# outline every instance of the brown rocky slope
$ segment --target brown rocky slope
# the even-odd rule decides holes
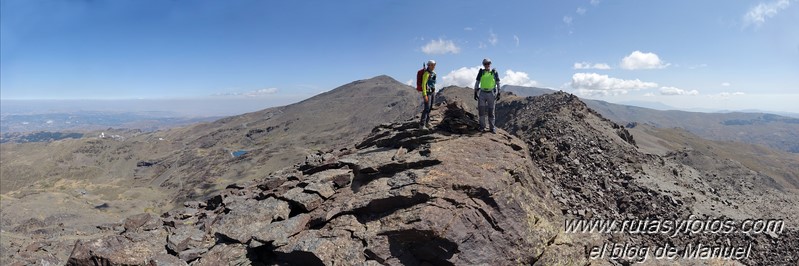
[[[661,234],[618,233],[598,235],[608,244],[622,243],[640,247],[658,247],[667,243],[682,250],[688,244],[702,244],[712,246],[745,246],[752,244],[754,252],[739,262],[751,265],[795,265],[799,260],[799,234],[795,222],[799,220],[799,211],[795,207],[799,200],[793,189],[774,185],[773,179],[763,173],[759,173],[731,159],[717,158],[713,154],[703,155],[699,151],[677,152],[662,157],[641,152],[627,129],[606,119],[588,107],[574,95],[558,92],[541,96],[524,98],[510,97],[498,105],[498,125],[527,143],[535,166],[543,171],[545,183],[557,200],[566,219],[590,219],[654,221],[689,219],[692,215],[698,220],[731,220],[741,223],[747,220],[767,219],[784,221],[787,228],[775,234],[709,233],[667,235]],[[621,263],[635,262],[642,258],[612,260]],[[690,162],[686,157],[705,158],[702,163]],[[704,260],[684,260],[680,263],[708,263]]]
[[[415,121],[381,125],[356,147],[309,156],[305,163],[273,173],[260,181],[230,185],[223,193],[201,202],[187,202],[184,207],[159,216],[144,214],[127,218],[121,231],[96,240],[77,242],[69,260],[68,265],[92,265],[96,263],[114,265],[222,265],[226,264],[247,265],[435,265],[586,264],[582,247],[573,246],[560,232],[562,217],[536,169],[530,167],[529,153],[525,144],[507,133],[493,134],[478,133],[474,116],[453,104],[434,110],[434,130],[418,129]]]
[[[75,241],[95,238],[111,227],[97,225],[114,223],[131,215],[143,212],[162,213],[187,200],[203,199],[220,192],[230,183],[261,178],[266,174],[303,161],[306,155],[320,149],[353,145],[363,139],[376,126],[387,121],[400,121],[418,113],[419,97],[414,88],[386,76],[379,76],[349,83],[297,103],[185,127],[153,132],[141,132],[125,130],[105,130],[106,137],[87,135],[80,139],[67,139],[46,143],[0,143],[0,257],[0,265],[6,265],[28,254],[40,254],[29,259],[42,258],[63,264],[67,259]],[[235,157],[233,152],[245,152]]]
[[[571,94],[558,93],[528,98],[504,97],[498,106],[498,124],[510,133],[478,134],[475,118],[458,104],[441,105],[434,113],[434,130],[417,130],[415,121],[377,126],[367,138],[354,147],[321,152],[307,157],[304,163],[265,176],[259,181],[229,185],[223,192],[200,202],[193,201],[160,217],[148,213],[131,217],[120,224],[103,226],[107,236],[94,240],[81,240],[73,248],[70,265],[143,265],[151,262],[157,265],[212,265],[229,264],[248,265],[315,264],[338,265],[418,265],[422,264],[551,265],[630,265],[636,258],[588,260],[590,248],[605,243],[628,243],[636,246],[693,243],[739,245],[754,244],[752,255],[736,262],[751,265],[795,265],[799,259],[799,235],[793,222],[797,221],[796,196],[774,187],[769,179],[742,165],[711,157],[704,161],[722,163],[723,171],[686,162],[682,153],[660,156],[641,152],[628,130],[601,117]],[[679,234],[675,237],[659,234],[565,234],[563,226],[566,219],[685,219],[693,215],[699,219],[785,219],[789,228],[778,234]],[[659,261],[684,264],[713,264],[716,260]],[[695,150],[686,156],[699,157]]]
[[[217,121],[169,131],[152,135],[167,140],[162,145],[169,148],[157,148],[166,151],[143,158],[144,166],[137,165],[136,171],[142,173],[143,179],[152,180],[152,184],[178,191],[176,199],[183,200],[207,196],[229,183],[256,178],[266,172],[271,172],[301,161],[308,154],[316,150],[351,145],[366,136],[373,127],[387,121],[401,121],[416,114],[419,106],[418,97],[414,89],[387,76],[378,76],[368,79],[355,81],[294,104],[226,118]],[[242,156],[230,156],[235,151],[247,152]]]

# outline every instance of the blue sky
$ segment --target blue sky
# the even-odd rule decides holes
[[[756,109],[799,113],[799,26],[799,0],[727,1],[635,1],[631,0],[531,1],[87,1],[3,0],[0,4],[0,99],[186,99],[263,99],[266,106],[293,102],[359,79],[385,74],[405,83],[411,81],[423,61],[436,59],[440,85],[470,85],[481,59],[490,56],[506,84],[546,87],[612,102],[659,102],[682,109]]]

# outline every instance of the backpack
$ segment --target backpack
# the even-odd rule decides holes
[[[426,71],[426,68],[424,64],[423,63],[423,67],[419,70],[417,71],[416,80],[416,87],[417,91],[421,92],[423,87],[422,85],[424,72]]]

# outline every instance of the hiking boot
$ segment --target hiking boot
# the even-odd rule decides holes
[[[430,123],[427,123],[423,126],[426,127],[428,129],[432,129],[432,127]]]
[[[496,133],[496,128],[492,128],[491,130],[490,128],[490,132],[496,134],[497,132]]]

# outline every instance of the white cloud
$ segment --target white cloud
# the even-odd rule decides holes
[[[778,12],[789,7],[792,1],[790,0],[779,0],[774,2],[766,3],[760,3],[756,6],[749,9],[747,13],[743,16],[744,26],[753,25],[760,26],[765,23],[766,19],[776,16]]]
[[[513,35],[513,37],[516,43],[517,48],[518,47],[520,43],[520,40],[518,36],[517,35]]]
[[[644,96],[645,97],[651,97],[655,96],[655,94],[650,92],[649,93],[645,93]]]
[[[481,42],[479,42],[478,48],[482,49],[487,47],[487,45],[485,43]]]
[[[651,82],[643,82],[637,79],[633,80],[628,80],[620,79],[594,73],[574,73],[570,86],[580,94],[585,95],[601,95],[605,96],[610,95],[619,95],[626,94],[630,91],[653,88],[659,86],[655,83]]]
[[[585,14],[587,10],[586,9],[582,7],[578,7],[576,11],[576,13],[580,14],[578,15],[583,15]]]
[[[658,69],[665,68],[671,64],[664,64],[660,59],[658,55],[653,53],[645,53],[638,51],[634,51],[629,55],[623,58],[621,61],[620,67],[623,69],[633,70],[640,69]]]
[[[473,87],[477,73],[481,67],[477,66],[475,67],[462,67],[458,69],[452,71],[446,75],[442,77],[442,87],[450,86],[453,85],[463,87]]]
[[[490,35],[488,41],[491,45],[495,46],[498,42],[498,39],[497,35],[492,31],[494,30],[490,30]]]
[[[407,84],[409,86],[415,86],[414,83],[414,79],[410,79],[404,84]]]
[[[464,30],[467,31],[471,31],[474,29],[470,27],[465,27]]]
[[[585,62],[578,62],[573,64],[573,69],[594,69],[607,70],[612,68],[607,64],[603,63],[597,63],[592,65],[591,63]]]
[[[717,95],[723,98],[726,98],[732,96],[741,96],[746,94],[743,92],[722,92]]]
[[[674,87],[661,87],[660,90],[660,94],[663,95],[673,96],[674,95],[697,95],[700,93],[696,90],[691,90],[689,91],[681,89]]]
[[[590,4],[596,6],[600,3],[600,0],[590,0]]]
[[[732,85],[728,82],[724,82],[720,84],[722,85],[720,86],[727,87],[731,86]]]
[[[442,87],[454,85],[456,86],[473,88],[477,74],[481,66],[476,66],[474,67],[462,67],[452,71],[441,78]],[[508,85],[524,86],[531,87],[536,86],[540,83],[531,79],[527,73],[520,71],[515,71],[507,69],[501,77],[501,84]]]
[[[277,88],[262,88],[264,89],[253,90],[255,91],[241,92],[231,92],[219,93],[212,95],[215,96],[238,96],[253,97],[257,97],[275,94],[279,91]]]
[[[507,85],[523,86],[528,87],[533,87],[538,85],[538,82],[530,79],[527,73],[523,72],[517,72],[509,69],[505,71],[505,75],[501,79],[501,83]],[[476,78],[476,72],[475,75]]]
[[[563,18],[563,22],[568,25],[572,25],[571,24],[573,20],[574,19],[570,16],[564,16]]]
[[[444,54],[449,53],[456,54],[460,52],[460,48],[451,40],[445,40],[440,38],[437,40],[432,40],[424,46],[422,47],[422,51],[426,54]]]

